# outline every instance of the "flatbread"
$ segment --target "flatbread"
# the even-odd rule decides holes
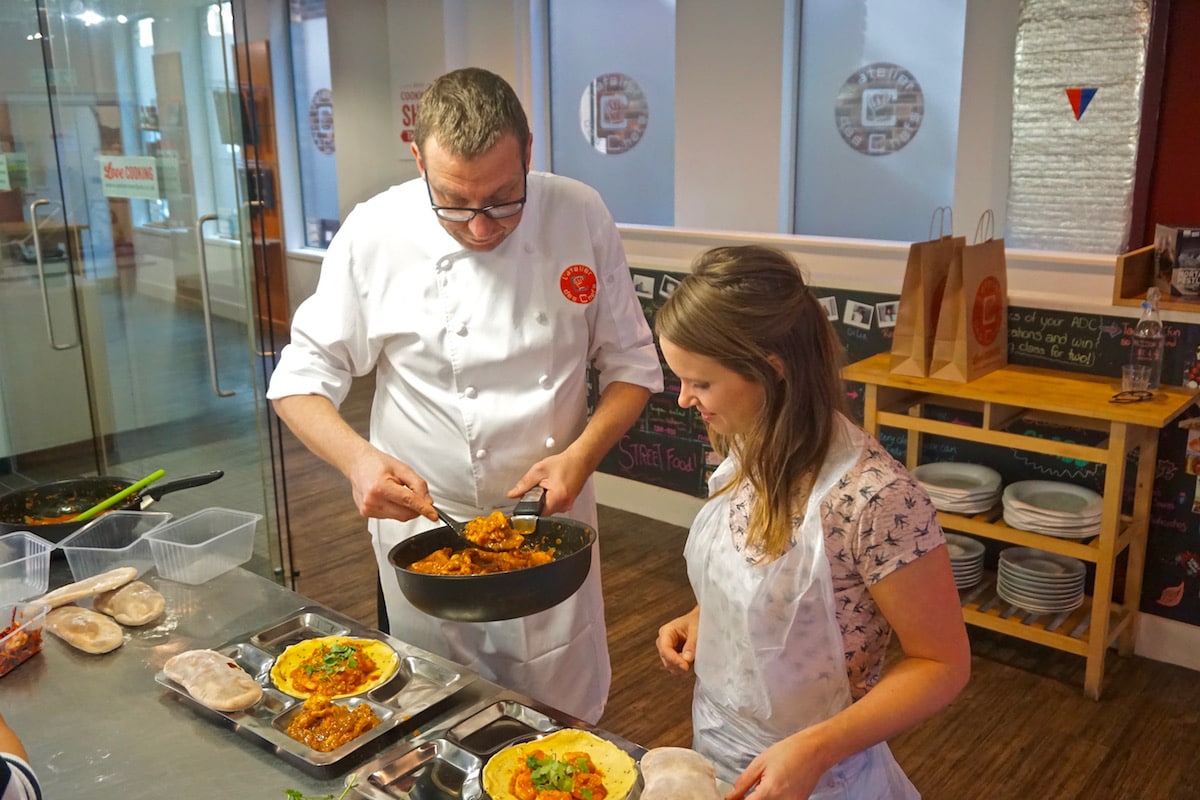
[[[715,769],[707,758],[691,749],[679,747],[662,747],[649,750],[641,759],[640,766],[644,782],[644,787],[641,796],[641,800],[722,800],[723,795],[718,791]]]
[[[53,608],[104,592],[116,589],[132,581],[137,577],[139,570],[135,567],[119,567],[62,587],[46,594],[34,602],[47,604]]]
[[[95,654],[107,653],[121,646],[124,641],[124,630],[108,616],[92,610],[72,605],[66,605],[52,610],[46,615],[44,627],[48,630],[72,646],[84,652]]]
[[[254,705],[263,696],[263,688],[243,669],[233,660],[213,650],[191,650],[178,654],[167,661],[164,667],[164,672],[168,678],[183,686],[196,701],[217,711],[240,711]]]
[[[493,800],[518,800],[509,789],[519,766],[524,764],[529,755],[538,750],[559,760],[567,753],[584,752],[588,754],[597,771],[601,773],[608,800],[624,800],[635,785],[637,777],[637,765],[633,758],[612,742],[582,729],[568,728],[502,749],[490,758],[483,768],[482,777],[483,788]]]
[[[398,667],[399,657],[394,649],[381,640],[338,636],[310,638],[289,646],[275,660],[270,672],[274,686],[294,697],[305,698],[317,693],[335,699],[358,695],[382,685],[394,675]],[[349,660],[357,652],[364,652],[376,666],[369,674],[360,674],[361,680],[347,682],[348,675],[356,674],[342,671],[347,667],[356,668]],[[310,662],[323,667],[296,678],[296,668],[319,653],[328,654],[344,654],[345,658],[322,657]],[[298,685],[297,679],[306,680],[307,686]],[[329,674],[326,669],[340,674]]]
[[[165,610],[165,598],[160,592],[142,581],[133,581],[117,589],[105,592],[94,597],[92,603],[92,608],[111,617],[123,625],[136,626],[144,625],[158,618]]]

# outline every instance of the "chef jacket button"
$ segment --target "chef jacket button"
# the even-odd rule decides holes
[[[538,380],[539,386],[544,389],[548,389],[552,388],[552,382],[551,378],[547,375],[542,375]]]
[[[456,332],[460,336],[466,336],[468,333],[468,325],[464,322],[459,325]]]
[[[469,399],[475,399],[478,395],[476,388],[472,386],[467,386],[463,391],[463,396]]]
[[[535,249],[533,243],[526,242],[523,249],[527,253],[533,253]]]
[[[475,453],[475,458],[478,460],[483,460],[488,455],[488,451],[483,448],[479,448]]]
[[[452,265],[452,261],[448,258],[442,258],[438,260],[437,264],[438,270],[445,271],[450,269]]]
[[[545,325],[548,321],[548,317],[546,313],[540,311],[535,314],[535,320],[539,323]]]
[[[555,446],[556,442],[555,437],[548,437],[545,441],[545,446],[547,449],[551,449]]]

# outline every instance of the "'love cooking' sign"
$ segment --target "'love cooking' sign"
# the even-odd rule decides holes
[[[103,196],[142,199],[158,199],[161,195],[159,181],[157,159],[151,156],[102,156],[100,159]]]

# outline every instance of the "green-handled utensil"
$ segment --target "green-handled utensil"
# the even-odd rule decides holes
[[[165,475],[165,470],[159,469],[136,482],[128,487],[84,511],[71,520],[73,522],[84,521],[109,508],[144,488]]]

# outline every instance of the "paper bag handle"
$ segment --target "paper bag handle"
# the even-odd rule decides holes
[[[931,214],[931,219],[929,229],[929,240],[931,240],[953,234],[952,209],[950,206],[937,206]],[[938,232],[937,236],[934,236],[935,224]]]
[[[981,242],[988,241],[994,238],[994,215],[992,209],[986,209],[981,215],[978,222],[974,237],[973,244],[980,244]]]

